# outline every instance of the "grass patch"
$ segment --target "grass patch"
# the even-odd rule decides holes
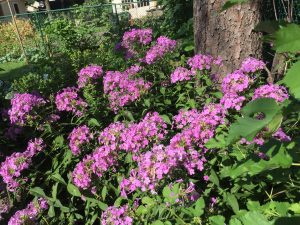
[[[11,81],[15,79],[20,77],[26,73],[29,72],[32,67],[32,66],[27,64],[24,62],[10,62],[6,63],[0,64],[0,80],[7,81]]]

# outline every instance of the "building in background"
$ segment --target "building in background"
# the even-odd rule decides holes
[[[116,7],[113,8],[114,12],[117,10],[117,13],[121,13],[125,11],[128,11],[130,14],[132,19],[136,19],[141,18],[148,15],[148,13],[152,11],[157,9],[157,1],[145,0],[112,0],[111,3],[116,4]]]
[[[14,14],[26,13],[26,11],[25,0],[9,0],[10,2],[11,7]],[[7,0],[0,0],[0,16],[8,16],[10,15],[10,11],[8,5]]]

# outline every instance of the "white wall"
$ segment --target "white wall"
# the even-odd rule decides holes
[[[19,12],[22,13],[26,13],[26,11],[25,2],[22,0],[10,0],[10,3],[13,13],[15,13],[14,8],[14,4],[17,4],[19,9]],[[6,16],[10,15],[10,13],[8,5],[6,1],[1,1],[0,4],[1,5],[4,16]]]
[[[120,5],[116,5],[117,12],[120,13],[124,11],[123,7],[129,8],[129,10],[128,10],[132,18],[132,19],[141,18],[147,15],[147,10],[151,9],[150,8],[152,5],[150,0],[150,5],[141,7],[138,7],[138,3],[131,3]],[[113,0],[112,3],[117,4],[122,4],[122,0]],[[113,7],[114,13],[115,11],[115,7]]]

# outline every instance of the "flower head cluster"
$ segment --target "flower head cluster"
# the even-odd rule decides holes
[[[175,50],[177,41],[173,40],[172,40],[164,36],[162,36],[158,38],[156,44],[147,51],[144,61],[148,64],[152,64],[157,60],[161,58],[166,54]]]
[[[156,145],[149,151],[142,154],[139,159],[137,168],[132,170],[129,178],[123,179],[120,185],[122,197],[140,188],[143,191],[149,190],[155,193],[155,188],[159,185],[159,181],[167,176],[171,176],[176,169],[183,167],[187,170],[190,175],[195,174],[195,170],[202,171],[204,168],[205,156],[204,158],[205,149],[200,153],[193,147],[197,146],[202,147],[208,140],[214,136],[215,129],[219,124],[224,122],[225,112],[221,105],[214,105],[212,104],[205,107],[202,112],[193,111],[181,112],[175,119],[178,127],[182,127],[183,131],[175,135],[170,141],[170,145],[166,146],[160,145]],[[191,115],[195,117],[190,120],[186,119],[187,115]]]
[[[15,225],[32,224],[34,223],[35,224],[38,214],[42,212],[48,208],[48,205],[46,200],[42,198],[40,198],[36,201],[38,202],[30,202],[25,209],[17,211],[10,219],[8,223],[8,225]]]
[[[229,74],[223,79],[222,84],[222,90],[224,95],[223,96],[220,102],[226,110],[227,109],[231,109],[240,110],[243,104],[246,99],[245,97],[240,95],[240,93],[246,90],[249,86],[251,81],[249,77],[246,75],[240,70],[237,70],[231,74]]]
[[[109,207],[102,213],[101,218],[101,224],[104,225],[132,225],[133,223],[133,219],[128,215],[129,211],[129,209],[128,205],[125,205],[118,208],[114,206]]]
[[[65,111],[74,113],[77,116],[82,116],[84,111],[87,106],[87,103],[82,100],[79,96],[78,93],[78,89],[74,87],[69,87],[63,89],[57,93],[55,101],[57,108],[60,111]]]
[[[216,59],[209,55],[206,55],[198,54],[188,60],[188,64],[191,68],[192,73],[195,74],[197,70],[203,71],[201,70],[210,70],[213,64],[214,65],[220,65],[222,61],[220,58],[218,58]]]
[[[122,144],[120,146],[121,150],[129,151],[134,153],[138,153],[142,149],[148,146],[152,141],[157,142],[162,140],[166,134],[166,130],[167,126],[163,120],[156,111],[153,113],[148,113],[142,121],[138,123],[134,124],[130,124],[127,129],[122,132],[121,137]]]
[[[122,46],[125,48],[134,52],[135,51],[135,47],[138,46],[147,45],[151,43],[152,39],[152,30],[150,29],[131,29],[131,30],[124,33],[122,42]]]
[[[241,108],[243,104],[246,99],[244,96],[239,96],[239,95],[235,93],[229,93],[231,92],[227,93],[221,98],[220,102],[224,107],[226,109],[234,109],[238,111],[242,109]]]
[[[264,62],[255,58],[251,57],[250,57],[246,59],[242,62],[241,71],[243,71],[245,73],[253,73],[259,70],[260,70],[264,69],[266,65],[265,64]]]
[[[14,191],[19,185],[19,183],[15,179],[21,176],[21,172],[29,167],[33,156],[44,149],[45,147],[42,139],[38,138],[37,138],[28,142],[28,144],[27,148],[23,153],[17,152],[14,153],[10,156],[6,157],[6,160],[1,164],[0,169],[0,175],[2,176],[3,180],[7,185],[9,191]]]
[[[91,65],[86,67],[82,69],[81,69],[78,75],[79,76],[78,81],[78,87],[81,88],[85,86],[92,81],[97,79],[101,77],[103,73],[103,70],[101,66]]]
[[[187,110],[189,111],[184,110],[180,110],[178,114],[179,115],[174,116],[173,119],[173,123],[177,129],[182,129],[188,126],[194,121],[198,118],[200,117],[200,112],[195,109],[191,109],[193,110]]]
[[[25,93],[23,94],[15,94],[13,98],[11,100],[11,108],[8,112],[9,117],[12,124],[16,124],[21,126],[25,125],[29,118],[34,119],[36,115],[33,111],[34,107],[38,107],[42,106],[46,103],[44,99],[36,95],[32,94]]]
[[[287,91],[285,87],[279,85],[273,84],[269,84],[261,86],[254,91],[253,101],[254,100],[260,98],[272,98],[276,101],[278,102],[282,102],[287,99],[289,98],[288,92]]]
[[[94,161],[94,160],[91,155],[87,155],[82,161],[77,164],[73,171],[72,176],[73,183],[78,187],[83,189],[87,189],[90,186],[91,182],[92,171],[91,167]]]
[[[222,90],[224,94],[229,93],[238,93],[242,92],[248,88],[249,86],[250,81],[249,77],[239,70],[238,70],[228,75],[223,79],[222,86]]]
[[[104,78],[104,90],[105,94],[107,94],[110,101],[111,108],[115,111],[118,111],[122,107],[136,100],[145,92],[151,87],[151,83],[144,80],[145,79],[135,77],[136,73],[139,71],[140,67],[135,66],[123,72],[115,71],[116,72],[110,71],[107,72]]]
[[[183,67],[180,67],[176,68],[174,72],[171,75],[171,83],[175,83],[180,81],[189,80],[190,80],[193,75],[191,71]]]
[[[93,138],[93,134],[90,132],[89,128],[85,125],[78,127],[73,129],[69,136],[70,143],[69,144],[71,150],[74,155],[76,155],[80,154],[82,145],[87,143]]]

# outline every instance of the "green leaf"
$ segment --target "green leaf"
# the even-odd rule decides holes
[[[42,188],[38,187],[33,187],[35,188],[32,188],[29,190],[30,194],[31,194],[38,197],[46,197],[46,195]]]
[[[229,144],[240,139],[242,137],[243,137],[250,141],[255,137],[257,133],[269,124],[274,118],[274,117],[278,115],[281,109],[274,99],[268,98],[261,98],[250,102],[242,109],[241,114],[242,112],[242,117],[238,118],[237,121],[230,126],[229,132],[227,140],[227,144]],[[263,113],[265,117],[261,120],[252,117],[257,113]]]
[[[300,203],[296,203],[292,204],[289,208],[289,210],[290,210],[297,214],[300,214]]]
[[[224,225],[225,223],[225,218],[223,217],[224,216],[219,215],[215,216],[209,217],[210,225]]]
[[[148,211],[145,206],[141,205],[140,205],[135,212],[138,216],[146,214]]]
[[[265,216],[264,216],[258,212],[254,211],[249,211],[251,212],[248,212],[244,215],[239,218],[243,223],[243,225],[252,225],[256,224],[263,225],[273,225],[273,222],[268,221]]]
[[[279,168],[289,168],[292,164],[292,158],[287,152],[285,148],[281,143],[277,142],[274,144],[273,142],[269,142],[260,149],[263,152],[271,159],[267,160],[259,159],[255,154],[250,159],[246,159],[240,162],[234,166],[230,168],[231,167],[225,167],[221,172],[221,177],[230,177],[234,179],[244,174],[251,176],[253,176],[267,170],[271,170]]]
[[[165,122],[166,123],[170,125],[172,124],[172,123],[168,115],[161,115],[162,118]]]
[[[237,4],[244,3],[248,1],[249,0],[229,0],[223,5],[222,10],[222,11],[226,10],[231,7]]]
[[[214,170],[212,169],[211,169],[209,177],[209,180],[214,184],[219,187],[220,186],[218,177]]]
[[[300,61],[298,61],[289,69],[285,76],[283,80],[283,83],[289,88],[289,92],[296,98],[299,100],[300,100]]]
[[[205,202],[203,198],[204,197],[202,197],[198,199],[195,204],[195,208],[193,213],[195,217],[201,217],[199,216],[203,215],[205,206]]]
[[[54,139],[53,144],[58,147],[63,147],[64,143],[64,138],[61,134],[60,136],[58,136]]]
[[[97,119],[93,118],[92,118],[88,121],[88,125],[92,127],[100,127],[101,126]]]
[[[288,24],[288,25],[279,30],[275,33],[275,48],[278,53],[287,52],[296,53],[300,51],[300,26],[296,24]]]
[[[105,200],[106,197],[108,192],[107,189],[107,188],[105,185],[102,189],[101,194],[103,200]]]
[[[67,185],[67,189],[70,194],[77,197],[81,197],[81,194],[78,188],[74,185],[70,183]]]
[[[51,175],[51,179],[52,179],[62,184],[67,185],[67,184],[60,174],[58,173],[53,174]]]
[[[60,183],[56,183],[52,188],[52,197],[55,201],[57,196],[57,192],[58,184]]]
[[[164,225],[164,223],[162,221],[158,220],[157,220],[150,225]]]
[[[234,218],[230,220],[229,225],[242,225],[242,224],[238,219]]]
[[[142,198],[142,203],[148,205],[153,205],[155,203],[153,199],[147,196]]]
[[[226,196],[226,201],[228,205],[230,205],[235,214],[238,214],[239,210],[239,206],[238,202],[236,198],[233,194],[229,193],[227,193]]]
[[[48,216],[51,218],[55,217],[55,212],[54,207],[52,204],[49,208],[48,212]]]

